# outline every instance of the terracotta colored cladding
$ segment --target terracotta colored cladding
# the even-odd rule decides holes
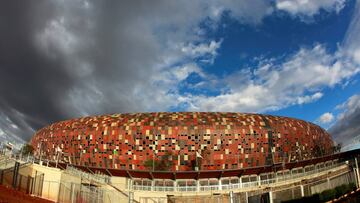
[[[201,170],[232,169],[268,165],[275,163],[281,163],[314,158],[332,153],[333,143],[328,133],[317,125],[301,120],[291,118],[257,114],[231,113],[186,112],[182,113],[147,113],[119,114],[87,117],[58,122],[37,131],[31,141],[37,155],[41,153],[43,158],[68,162],[73,164],[98,167],[137,170],[193,170],[197,167]]]

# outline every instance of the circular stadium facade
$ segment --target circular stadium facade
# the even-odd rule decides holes
[[[312,123],[301,120],[285,117],[257,114],[197,112],[171,113],[159,113],[118,114],[86,117],[59,122],[43,128],[36,133],[30,142],[35,147],[35,155],[40,156],[44,159],[63,161],[75,165],[129,170],[160,171],[222,170],[227,169],[237,169],[285,163],[310,159],[333,153],[333,142],[329,134],[322,128]]]

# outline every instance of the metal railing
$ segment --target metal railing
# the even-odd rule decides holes
[[[290,170],[279,171],[275,173],[268,173],[257,175],[245,176],[238,178],[239,177],[234,177],[218,179],[201,179],[197,181],[195,180],[179,180],[175,181],[166,179],[167,180],[157,179],[152,180],[148,179],[132,179],[129,186],[129,190],[154,191],[179,191],[183,192],[190,191],[205,191],[228,190],[244,188],[248,188],[280,183],[287,181],[294,180],[327,171],[346,164],[345,162],[338,162],[338,160],[333,160],[312,165],[299,168],[295,168]],[[162,182],[163,180],[164,184],[160,185],[156,184],[156,182]]]
[[[102,174],[92,174],[82,171],[70,166],[68,166],[65,171],[76,176],[78,176],[86,179],[93,182],[96,182],[104,184],[111,184],[111,180],[110,176],[109,176]]]
[[[35,172],[34,174],[25,176],[19,173],[15,169],[15,161],[13,161],[11,166],[10,163],[7,168],[0,169],[0,184],[5,186],[12,187],[17,190],[21,191],[27,194],[31,194],[37,196],[41,196],[43,188],[44,174],[38,171],[34,170]],[[26,162],[19,165],[20,169],[27,166]]]
[[[84,184],[69,182],[48,181],[44,181],[43,186],[43,192],[41,197],[44,198],[61,203],[64,202],[110,202],[108,203],[115,202],[128,202],[128,197],[114,190],[113,190],[91,186],[84,185]]]

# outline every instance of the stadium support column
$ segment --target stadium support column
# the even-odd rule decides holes
[[[355,177],[356,175],[356,180],[357,186],[359,189],[360,185],[359,179],[360,181],[359,174],[359,170],[357,158],[355,156],[355,163],[356,171],[355,169],[356,172]]]
[[[134,193],[129,191],[128,199],[128,203],[133,203],[134,195]]]
[[[269,203],[273,203],[273,196],[272,191],[269,191]]]
[[[355,182],[356,188],[360,188],[359,187],[357,175],[357,171],[355,166],[353,169],[353,171],[355,178]]]
[[[331,189],[331,186],[330,179],[331,178],[327,177],[327,185],[328,189]]]
[[[178,186],[178,182],[175,178],[174,183],[174,190],[175,192],[179,191]]]
[[[129,178],[127,178],[127,186],[128,190],[131,190],[132,189],[131,184],[132,180]]]
[[[151,179],[151,191],[155,191],[155,180],[153,179]]]

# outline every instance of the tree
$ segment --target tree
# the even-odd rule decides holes
[[[333,152],[335,153],[340,152],[342,147],[342,143],[338,143],[337,145],[333,146]]]
[[[315,158],[316,157],[322,157],[325,153],[325,151],[322,145],[321,146],[321,142],[320,144],[316,143],[312,151],[312,152]]]
[[[159,157],[159,159],[148,159],[144,162],[144,166],[149,170],[162,171],[170,171],[173,166],[173,160],[176,160],[176,156],[170,151],[167,151],[165,155]]]
[[[158,170],[160,163],[160,161],[159,160],[147,159],[144,163],[145,168],[149,170]]]
[[[31,144],[27,143],[28,144],[24,144],[21,149],[21,153],[24,155],[31,154],[29,155],[33,155],[34,149],[34,148]]]

